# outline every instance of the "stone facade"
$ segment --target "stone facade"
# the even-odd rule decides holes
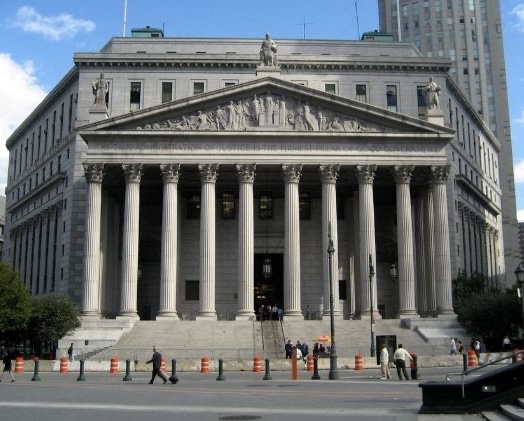
[[[278,41],[278,60],[269,65],[260,62],[260,40],[144,39],[114,38],[99,53],[76,53],[74,68],[8,140],[10,160],[4,260],[12,264],[35,294],[66,292],[81,303],[84,318],[100,317],[244,320],[254,318],[261,304],[277,304],[288,318],[304,318],[308,305],[313,318],[324,316],[329,306],[329,281],[332,285],[336,318],[370,317],[371,293],[375,317],[394,318],[452,314],[451,278],[466,267],[484,274],[495,284],[503,270],[500,199],[495,166],[500,146],[447,76],[448,60],[423,58],[413,47],[404,44],[342,41]],[[449,127],[457,112],[467,116],[468,126],[489,158],[490,170],[478,180],[462,168],[459,144],[466,139]],[[431,77],[439,87],[441,112],[428,113],[421,96]],[[327,254],[328,232],[332,235],[335,251],[330,261]],[[389,274],[392,263],[398,268],[398,277],[392,280]],[[376,272],[370,287],[369,259]],[[488,168],[487,160],[479,159],[478,169]],[[268,258],[272,273],[262,271]]]

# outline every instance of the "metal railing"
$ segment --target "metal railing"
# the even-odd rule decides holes
[[[477,367],[459,372],[448,373],[446,376],[446,381],[451,381],[451,377],[456,376],[461,376],[461,387],[462,399],[465,399],[465,377],[470,374],[485,369],[486,367],[490,367],[503,361],[510,359],[514,362],[518,361],[518,356],[520,355],[522,359],[524,352],[524,350],[520,350],[509,354],[501,358],[492,361],[488,361],[488,362]]]

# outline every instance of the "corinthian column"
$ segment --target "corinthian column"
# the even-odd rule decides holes
[[[417,316],[415,293],[415,277],[413,253],[413,231],[410,189],[410,182],[414,167],[409,165],[407,166],[393,166],[392,172],[395,179],[396,187],[397,224],[398,258],[399,302],[399,316],[400,318]]]
[[[424,202],[424,206],[425,246],[425,277],[427,288],[427,297],[428,315],[435,317],[437,316],[437,299],[435,273],[435,239],[433,193],[430,187],[423,189]]]
[[[198,167],[200,173],[201,185],[201,206],[200,231],[200,307],[197,319],[217,319],[215,308],[215,257],[216,253],[215,246],[215,188],[218,172],[218,164],[199,164]]]
[[[86,223],[85,230],[84,255],[84,271],[82,289],[82,302],[81,313],[84,318],[89,317],[96,318],[100,318],[100,232],[101,210],[101,194],[104,164],[89,164],[85,163],[83,164],[87,185]]]
[[[301,175],[302,165],[298,164],[286,164],[281,166],[284,174],[285,186],[285,239],[284,262],[284,316],[292,318],[304,318],[301,311],[300,270],[300,236],[299,213],[299,198],[298,185]]]
[[[342,314],[340,310],[339,292],[338,253],[338,234],[336,196],[336,182],[340,168],[340,165],[323,165],[319,166],[320,175],[322,184],[322,241],[323,273],[323,288],[324,306],[323,313],[326,317],[330,315],[330,278],[333,295],[333,312],[335,317],[341,318]],[[331,261],[331,266],[327,251],[329,244],[328,233],[330,233],[333,242],[334,252]]]
[[[435,265],[437,300],[437,310],[439,315],[454,315],[452,304],[452,296],[451,271],[449,229],[447,208],[446,185],[446,181],[449,174],[449,166],[431,166],[434,211],[435,247]]]
[[[163,191],[162,239],[161,248],[160,298],[159,309],[157,319],[165,318],[178,319],[176,307],[177,301],[177,287],[176,283],[177,277],[177,231],[178,225],[177,220],[178,198],[178,194],[177,190],[179,177],[180,164],[166,164],[160,166],[164,182]]]
[[[360,281],[361,303],[361,317],[366,316],[371,317],[371,303],[369,271],[371,262],[376,269],[376,261],[374,209],[373,190],[373,182],[377,166],[375,165],[357,165],[356,171],[359,187],[359,220],[360,230],[359,234],[360,240]],[[376,285],[376,275],[371,281],[371,288],[373,296],[373,310],[376,311],[377,302]]]
[[[238,172],[239,186],[239,221],[238,244],[238,294],[239,300],[236,320],[252,320],[255,318],[254,305],[254,218],[253,193],[253,185],[255,176],[256,164],[248,164],[238,165],[237,163],[236,168]]]
[[[138,255],[139,233],[140,184],[142,173],[142,164],[125,164],[121,166],[125,171],[126,184],[123,235],[122,266],[121,297],[120,311],[119,316],[133,318],[137,318],[137,295],[138,273]]]

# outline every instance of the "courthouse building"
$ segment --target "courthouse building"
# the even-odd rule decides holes
[[[245,320],[254,318],[261,304],[283,307],[284,318],[322,317],[328,312],[331,288],[336,318],[369,318],[371,306],[385,319],[452,315],[452,279],[460,271],[483,274],[494,287],[500,282],[504,267],[498,156],[501,146],[449,75],[450,60],[424,57],[412,44],[395,42],[320,40],[218,39],[165,38],[161,31],[145,27],[127,38],[113,38],[99,52],[74,54],[75,65],[7,141],[10,156],[4,256],[35,295],[66,293],[80,303],[84,318],[196,319]]]

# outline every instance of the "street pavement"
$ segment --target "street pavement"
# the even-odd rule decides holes
[[[300,371],[298,380],[291,380],[291,372],[270,372],[272,380],[262,380],[265,373],[241,372],[223,372],[225,381],[217,381],[218,373],[177,372],[180,381],[175,385],[165,383],[158,376],[153,385],[148,384],[150,377],[149,373],[131,373],[132,381],[123,382],[125,372],[113,376],[108,373],[85,373],[86,381],[77,381],[79,374],[40,373],[40,381],[30,381],[34,373],[25,373],[16,376],[16,382],[11,384],[5,374],[0,387],[0,420],[19,421],[93,420],[100,421],[134,421],[150,419],[185,421],[250,420],[303,420],[388,421],[479,420],[479,416],[419,416],[417,413],[422,403],[422,395],[419,381],[396,381],[396,370],[392,371],[392,380],[380,380],[379,368],[360,371],[348,370],[339,370],[340,380],[328,381],[328,371],[320,371],[321,380],[311,380],[312,372]],[[455,370],[448,368],[429,368],[418,371],[423,380],[444,380],[447,373]]]

